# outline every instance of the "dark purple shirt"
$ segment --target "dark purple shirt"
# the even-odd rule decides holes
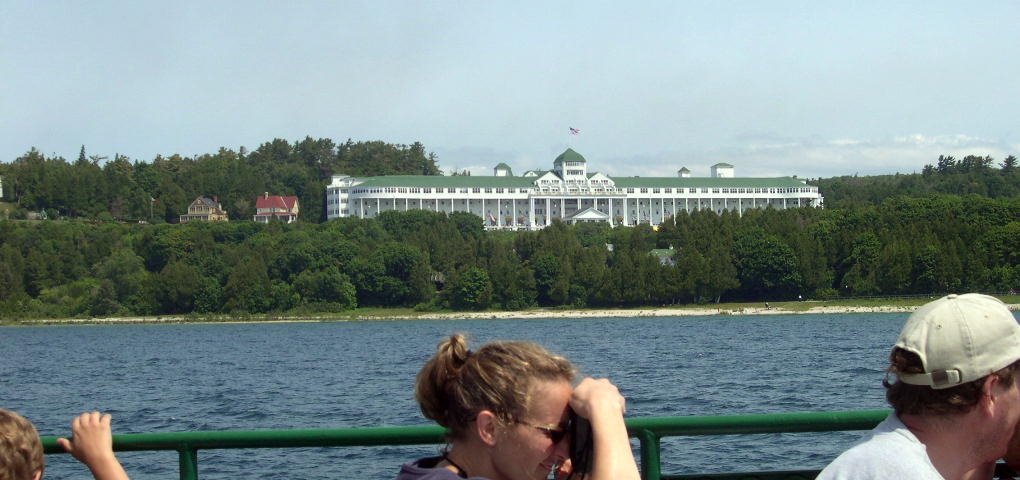
[[[443,457],[427,457],[403,465],[399,474],[397,475],[396,480],[463,480],[463,477],[445,468],[436,468],[436,465],[443,460]],[[483,477],[470,477],[469,480],[488,480]]]

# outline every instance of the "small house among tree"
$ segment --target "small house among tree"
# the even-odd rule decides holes
[[[291,223],[297,220],[299,211],[298,197],[294,196],[270,196],[267,191],[264,195],[256,199],[256,213],[254,216],[254,222],[267,223],[273,219],[286,223]]]
[[[211,198],[200,196],[191,203],[188,208],[188,214],[180,216],[180,223],[186,223],[190,221],[228,221],[227,214],[222,208],[216,197]]]

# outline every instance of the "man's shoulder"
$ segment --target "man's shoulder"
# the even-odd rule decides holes
[[[816,480],[873,479],[899,479],[904,478],[934,480],[943,480],[941,476],[930,462],[923,444],[903,428],[895,428],[898,420],[883,422],[871,432],[860,442],[840,455],[822,471]]]

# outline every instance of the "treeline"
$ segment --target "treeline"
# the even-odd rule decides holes
[[[307,138],[293,144],[281,138],[262,144],[255,151],[220,149],[217,153],[188,157],[178,155],[158,156],[150,162],[135,161],[117,154],[112,159],[88,154],[84,145],[74,163],[60,157],[47,157],[34,148],[7,165],[0,162],[0,174],[3,178],[5,200],[18,206],[13,218],[25,218],[28,212],[46,212],[48,218],[83,218],[106,220],[168,222],[175,223],[197,196],[217,197],[231,220],[251,220],[255,212],[255,198],[266,192],[272,195],[293,195],[299,197],[302,220],[316,222],[324,221],[324,191],[334,173],[353,175],[386,175],[397,174],[440,175],[434,154],[426,152],[423,144],[399,145],[378,141],[360,142],[347,141],[338,145],[332,140]]]
[[[897,196],[921,197],[933,194],[979,195],[994,198],[1007,198],[1020,196],[1020,169],[1015,156],[1010,155],[997,164],[993,157],[969,155],[958,160],[952,156],[940,155],[936,163],[924,165],[921,174],[904,174],[869,176],[842,176],[814,181],[825,199],[826,206],[832,208],[850,208],[869,205],[877,205],[889,198]]]
[[[655,231],[647,227],[610,229],[606,224],[555,225],[537,232],[485,232],[480,218],[464,213],[386,212],[375,219],[340,219],[320,224],[259,224],[248,222],[145,225],[116,223],[0,221],[0,317],[9,318],[206,313],[343,311],[358,306],[402,306],[423,309],[520,309],[535,306],[607,307],[726,301],[754,301],[887,294],[934,294],[955,291],[1004,291],[1020,288],[1020,197],[995,199],[974,195],[934,195],[922,198],[895,197],[877,205],[848,209],[751,210],[743,215],[702,212],[682,216]]]

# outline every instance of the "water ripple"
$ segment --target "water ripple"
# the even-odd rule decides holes
[[[66,434],[70,418],[83,410],[100,409],[113,412],[115,433],[237,429],[312,428],[427,424],[413,399],[414,375],[442,337],[453,332],[469,332],[474,346],[492,339],[532,339],[574,360],[585,375],[611,377],[627,397],[630,416],[698,415],[882,408],[884,392],[880,384],[889,347],[902,324],[902,315],[854,315],[838,316],[705,317],[430,321],[405,321],[289,324],[137,325],[0,328],[4,352],[0,360],[0,394],[5,407],[19,411],[35,422],[42,434]],[[352,448],[219,450],[199,452],[200,475],[204,479],[261,478],[287,479],[392,478],[402,462],[438,451],[438,445]],[[859,432],[664,438],[663,470],[671,474],[820,467],[859,437]],[[124,465],[136,480],[176,477],[176,452],[123,452]],[[64,454],[49,457],[46,478],[81,478],[83,470]]]

